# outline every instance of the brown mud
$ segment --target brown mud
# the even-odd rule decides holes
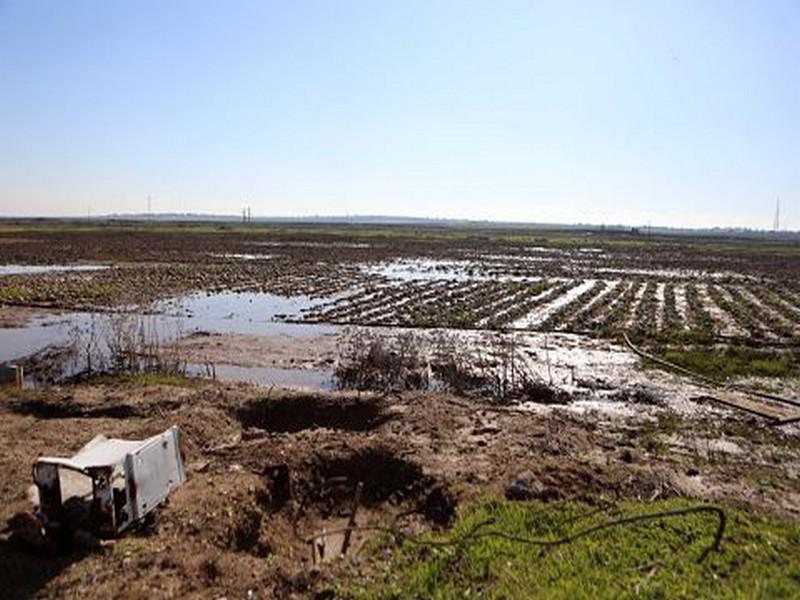
[[[29,507],[30,466],[38,455],[70,455],[97,433],[138,439],[177,424],[181,430],[188,480],[157,513],[156,527],[130,533],[93,551],[75,550],[64,556],[44,556],[26,551],[5,534],[0,540],[0,576],[3,596],[131,597],[152,596],[209,597],[265,597],[310,596],[335,582],[345,585],[368,572],[365,543],[381,533],[355,531],[343,557],[341,529],[347,525],[359,486],[357,525],[388,527],[408,536],[446,526],[465,503],[490,495],[546,500],[579,499],[596,502],[625,498],[654,499],[680,494],[800,519],[800,445],[794,432],[767,428],[758,421],[722,410],[711,419],[682,418],[663,406],[641,416],[598,419],[595,413],[550,406],[542,413],[433,393],[375,394],[285,392],[242,385],[189,381],[182,385],[100,384],[27,391],[4,390],[0,404],[0,518],[4,522]]]

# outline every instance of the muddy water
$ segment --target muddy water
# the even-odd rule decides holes
[[[511,328],[518,329],[523,329],[534,328],[542,323],[559,308],[566,305],[589,289],[595,284],[595,280],[588,279],[559,296],[553,300],[536,309],[531,313],[513,323]]]
[[[280,320],[285,317],[296,317],[303,310],[314,306],[315,301],[305,297],[283,297],[270,294],[229,292],[217,294],[194,294],[157,303],[146,309],[130,307],[126,313],[72,312],[57,314],[39,314],[17,327],[0,328],[0,362],[23,362],[25,358],[45,349],[70,347],[77,350],[77,354],[63,360],[56,372],[66,377],[85,370],[89,354],[93,365],[102,365],[110,357],[109,341],[134,332],[144,332],[148,340],[156,342],[159,347],[167,346],[187,336],[205,332],[212,334],[237,334],[280,337],[287,340],[294,338],[315,338],[337,332],[340,327],[329,325],[286,323]],[[297,386],[327,389],[331,387],[330,374],[320,369],[300,368],[247,367],[219,364],[214,367],[217,378],[238,381],[249,381],[271,385]],[[189,364],[189,374],[206,374],[207,366]],[[37,375],[35,367],[27,369],[34,380]]]
[[[468,271],[477,267],[471,261],[408,259],[400,259],[398,260],[364,267],[364,271],[371,275],[385,278],[391,281],[403,282],[416,281],[449,280],[466,282],[475,279]]]
[[[331,369],[336,355],[340,329],[335,326],[292,324],[275,321],[283,314],[291,314],[310,305],[305,298],[286,298],[257,294],[199,294],[160,303],[158,313],[126,315],[95,313],[74,313],[35,317],[22,327],[0,329],[0,361],[15,360],[48,346],[68,343],[77,329],[85,337],[89,331],[96,334],[95,351],[102,352],[103,336],[119,325],[115,320],[132,318],[137,327],[143,324],[186,362],[189,375],[283,387],[330,389],[335,387]],[[630,406],[618,391],[643,386],[676,410],[690,414],[699,409],[691,399],[701,391],[669,374],[639,371],[637,358],[625,348],[611,342],[571,334],[526,332],[513,335],[522,350],[520,367],[531,376],[568,392],[573,400],[564,410],[591,412],[609,416],[648,415],[653,407],[642,405]],[[470,355],[483,356],[492,350],[496,334],[477,331],[453,331],[461,348]],[[442,334],[440,330],[416,331],[423,347],[435,348],[433,339]],[[369,328],[378,336],[397,336],[404,331],[396,328]],[[66,366],[64,375],[80,372],[86,365],[79,360]],[[530,405],[529,410],[562,410],[557,407]],[[430,344],[423,336],[431,336]]]
[[[530,282],[541,281],[541,277],[525,275],[501,274],[493,272],[489,273],[491,265],[470,260],[403,259],[376,264],[362,265],[362,271],[371,276],[381,278],[393,283],[399,283],[434,281],[479,282],[485,281],[508,282]],[[493,258],[499,261],[504,260],[527,260],[525,257],[511,257],[500,255],[483,255],[482,259]],[[528,261],[550,260],[537,257],[529,257]]]
[[[60,345],[66,342],[66,335],[56,318],[50,317],[36,317],[23,326],[10,328],[0,328],[0,363],[11,361],[27,356],[49,345]]]
[[[211,373],[208,366],[189,362],[187,366],[187,374],[191,376],[207,377],[215,377],[220,380],[253,383],[268,386],[332,390],[336,388],[336,383],[331,374],[320,370],[300,368],[288,368],[249,366],[245,366],[226,364],[215,364]]]
[[[189,333],[200,331],[223,334],[267,335],[288,335],[298,337],[314,337],[336,332],[341,328],[333,325],[292,323],[282,322],[284,318],[297,317],[304,311],[308,310],[321,302],[304,296],[286,297],[263,293],[248,293],[225,292],[212,294],[198,293],[157,303],[153,307],[153,312],[165,319],[179,322],[184,332]]]

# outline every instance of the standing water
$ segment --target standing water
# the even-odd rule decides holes
[[[158,302],[148,308],[130,307],[124,312],[70,312],[37,316],[21,327],[0,328],[0,362],[29,364],[28,371],[34,379],[58,379],[75,375],[88,370],[110,369],[113,356],[168,349],[170,345],[185,336],[202,332],[213,334],[237,334],[259,336],[314,337],[338,332],[340,328],[331,325],[288,323],[281,319],[297,317],[302,310],[313,306],[320,301],[304,297],[285,297],[262,293],[243,293],[227,292],[217,294],[197,293]],[[205,365],[185,364],[185,371],[191,375],[214,375],[220,379],[276,385],[330,389],[333,385],[330,374],[320,370],[254,367],[226,364]],[[57,369],[43,363],[58,361]],[[170,361],[180,362],[179,356],[172,354]]]

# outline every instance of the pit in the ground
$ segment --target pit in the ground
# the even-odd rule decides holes
[[[314,396],[301,396],[273,400],[269,399],[257,400],[250,402],[238,410],[237,416],[243,427],[253,427],[275,433],[291,433],[313,428],[324,428],[353,431],[365,431],[374,429],[390,419],[379,402],[373,400],[331,399]]]
[[[358,484],[362,484],[361,501],[367,507],[376,507],[385,503],[405,507],[424,516],[427,520],[437,525],[447,525],[454,517],[457,504],[456,498],[438,478],[424,473],[419,465],[398,455],[391,449],[381,446],[371,446],[337,454],[317,456],[312,462],[311,467],[297,483],[306,504],[313,504],[323,516],[329,516],[350,507]]]

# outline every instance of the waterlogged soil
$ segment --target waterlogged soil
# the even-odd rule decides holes
[[[208,334],[196,334],[184,338],[175,344],[181,355],[191,362],[198,363],[227,364],[249,367],[272,367],[288,369],[330,370],[336,359],[337,353],[338,334],[328,334],[315,337],[308,336],[276,335]]]
[[[113,223],[90,226],[53,222],[8,224],[0,233],[0,305],[31,306],[87,311],[186,297],[189,303],[195,294],[240,292],[286,298],[303,296],[318,304],[305,306],[300,320],[368,325],[480,328],[509,327],[531,329],[553,325],[557,330],[581,332],[588,328],[579,311],[596,300],[590,327],[597,335],[617,335],[626,328],[644,330],[665,341],[687,328],[683,310],[670,325],[635,312],[638,297],[614,310],[599,294],[616,282],[630,286],[675,284],[677,297],[684,298],[686,285],[700,281],[715,289],[728,286],[737,293],[726,308],[712,311],[717,333],[751,344],[795,344],[800,321],[794,280],[800,266],[800,252],[796,243],[715,238],[641,236],[635,231],[618,233],[539,231],[528,229],[435,228],[390,226],[256,225],[244,227],[202,224],[169,226]],[[569,303],[594,280],[604,283],[552,323],[543,318]],[[766,290],[784,314],[780,320],[751,298]],[[543,302],[536,300],[542,285],[557,286],[574,282]],[[730,323],[752,318],[752,325],[746,332]],[[655,315],[663,312],[663,298],[655,299]]]
[[[151,435],[173,425],[180,426],[188,480],[158,512],[155,527],[132,532],[92,550],[74,548],[52,556],[26,550],[7,530],[0,538],[0,597],[247,597],[266,598],[311,597],[335,586],[341,588],[370,576],[369,541],[380,535],[366,530],[355,532],[343,557],[341,535],[334,532],[348,522],[357,485],[361,487],[357,525],[389,527],[408,537],[443,528],[474,499],[505,494],[510,483],[522,477],[535,483],[526,493],[541,500],[578,499],[592,502],[630,498],[649,500],[679,495],[800,520],[800,449],[796,430],[767,428],[746,416],[702,404],[695,415],[684,417],[669,409],[669,399],[656,395],[617,401],[629,407],[646,406],[606,420],[596,411],[551,407],[545,412],[440,394],[410,393],[387,395],[269,391],[253,386],[191,381],[159,385],[132,381],[0,393],[0,521],[7,522],[17,513],[29,509],[30,466],[38,455],[70,455],[98,433],[135,439]]]

